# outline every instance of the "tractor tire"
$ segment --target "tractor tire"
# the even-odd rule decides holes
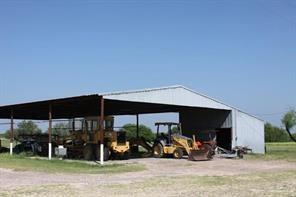
[[[177,147],[173,153],[173,157],[176,159],[181,159],[183,156],[183,150],[181,148]]]
[[[214,150],[211,148],[213,147],[208,144],[203,144],[201,148],[201,149],[208,150],[208,154],[207,157],[208,159],[212,159],[214,154],[213,155]]]
[[[164,154],[163,146],[159,143],[157,144],[153,147],[153,157],[156,158],[161,158],[165,155]]]
[[[215,146],[207,143],[207,145],[210,147],[208,147],[210,150],[210,154],[212,158],[215,154]]]
[[[110,152],[109,148],[105,147],[104,148],[104,161],[108,161],[110,157]]]
[[[114,154],[113,158],[119,160],[128,160],[130,157],[130,153],[131,152],[127,151],[123,153],[114,153],[113,156]]]
[[[243,152],[241,150],[237,150],[237,155],[239,159],[243,159]]]
[[[125,151],[127,152],[124,152],[123,156],[123,160],[128,160],[130,157],[130,151]]]
[[[92,160],[96,159],[93,157],[95,156],[94,153],[94,148],[92,144],[88,144],[84,147],[83,152],[83,158],[86,160]]]
[[[105,147],[104,148],[104,156],[103,160],[106,161],[108,161],[110,157],[110,153],[109,148]],[[99,160],[100,160],[100,145],[98,145],[97,144],[96,149],[95,153],[97,154],[95,154],[96,158],[94,159]]]

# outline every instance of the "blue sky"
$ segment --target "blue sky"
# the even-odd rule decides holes
[[[164,0],[138,1],[134,0],[122,1],[117,0],[53,1],[14,0],[10,1],[1,0],[0,8],[0,105],[43,99],[118,90],[124,90],[180,84],[247,111],[280,126],[281,115],[291,107],[296,107],[296,67],[295,63],[296,53],[296,1],[239,1],[235,0],[215,1],[194,1]]]

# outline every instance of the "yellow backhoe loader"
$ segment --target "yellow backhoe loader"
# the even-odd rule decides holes
[[[85,117],[87,118],[72,120],[70,123],[71,127],[70,134],[64,141],[64,147],[67,148],[67,153],[68,157],[75,158],[83,158],[86,160],[96,160],[100,158],[100,131],[98,122],[99,118],[97,117]],[[130,148],[129,143],[126,139],[126,131],[114,131],[114,117],[109,116],[104,118],[104,159],[105,161],[112,157],[127,159],[129,158],[129,154]]]
[[[160,158],[166,156],[172,156],[177,159],[181,159],[184,155],[188,155],[188,159],[194,161],[199,161],[208,160],[212,159],[212,147],[208,144],[204,144],[196,140],[193,134],[193,138],[189,138],[182,135],[181,127],[179,123],[167,122],[159,122],[154,124],[157,126],[157,137],[154,142],[153,151],[153,156],[156,158]],[[167,126],[168,130],[167,133],[159,132],[160,126]],[[175,129],[173,134],[172,125],[179,129]]]

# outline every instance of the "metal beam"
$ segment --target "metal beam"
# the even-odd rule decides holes
[[[136,134],[138,140],[139,137],[139,114],[137,114],[136,117]]]
[[[139,138],[139,114],[136,114],[136,136],[138,140]],[[134,149],[138,152],[139,152],[139,146],[138,143],[136,148],[138,149]]]
[[[13,128],[14,122],[13,113],[13,109],[11,109],[11,121],[10,128],[11,126],[10,131],[10,155],[13,155],[13,149],[14,135],[14,126]]]
[[[72,123],[72,130],[74,133],[75,129],[75,118],[73,118]]]
[[[100,102],[100,120],[99,118],[100,126],[100,164],[103,165],[104,163],[104,113],[105,115],[104,110],[104,99],[105,98],[101,97]]]
[[[50,103],[49,106],[49,122],[48,135],[49,139],[47,140],[49,141],[48,146],[48,159],[51,160],[52,154],[52,146],[51,142],[52,136],[52,107]]]

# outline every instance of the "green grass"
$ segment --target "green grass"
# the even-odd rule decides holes
[[[11,156],[8,154],[0,154],[0,168],[7,168],[19,171],[39,171],[53,173],[76,173],[99,174],[103,174],[118,173],[131,172],[142,171],[146,169],[144,165],[136,164],[107,164],[102,166],[98,164],[91,164],[79,161],[72,161],[70,162],[65,160],[61,160],[55,159],[51,160],[36,158],[28,158],[24,156],[20,155],[15,155]]]
[[[296,143],[294,142],[285,142],[283,143],[266,143],[266,153],[265,155],[255,154],[246,155],[245,158],[248,159],[256,159],[275,160],[284,160],[294,162],[296,162]]]

